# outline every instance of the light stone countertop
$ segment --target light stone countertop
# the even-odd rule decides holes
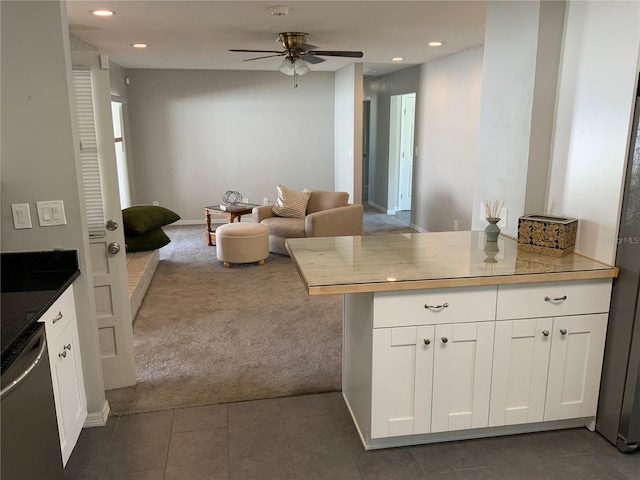
[[[487,243],[483,231],[460,231],[454,232],[371,235],[351,237],[334,237],[300,238],[286,240],[286,246],[306,288],[309,295],[386,291],[449,287],[524,283],[617,277],[617,268],[574,253],[561,258],[518,251],[516,239],[501,235],[496,243]]]

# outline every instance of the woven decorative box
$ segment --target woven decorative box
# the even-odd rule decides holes
[[[578,220],[574,218],[568,218],[536,214],[532,214],[519,217],[518,228],[518,249],[522,251],[527,252],[561,257],[573,252],[577,233]]]

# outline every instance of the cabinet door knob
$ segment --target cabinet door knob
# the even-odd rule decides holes
[[[112,242],[108,244],[107,248],[109,252],[110,253],[115,255],[116,254],[120,251],[121,248],[119,243],[115,242]]]
[[[442,343],[446,343],[448,342],[448,338],[446,336],[442,336],[444,337],[441,337]]]
[[[551,298],[547,296],[545,296],[544,300],[547,302],[555,303],[559,303],[562,302],[567,299],[567,296],[565,294],[564,296],[555,298]]]
[[[427,345],[429,345],[431,342],[431,340],[427,338],[424,339],[424,344]]]
[[[441,310],[448,307],[449,305],[448,303],[444,303],[440,305],[433,305],[425,304],[424,307],[426,309],[437,310]]]
[[[550,332],[547,330],[543,330],[542,333],[545,337],[549,336]]]
[[[52,323],[54,324],[63,318],[63,315],[61,311],[59,311],[59,314],[53,319]]]
[[[562,335],[566,335],[567,334],[567,330],[563,328],[562,328],[559,330]]]
[[[71,344],[66,344],[68,345],[63,346],[63,350],[69,350],[70,352],[71,348]]]
[[[67,352],[63,350],[63,352],[59,353],[59,357],[61,358],[65,358],[67,354]]]

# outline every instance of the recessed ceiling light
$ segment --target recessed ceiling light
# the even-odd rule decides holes
[[[405,59],[402,57],[394,57],[393,56],[392,61],[397,62],[403,61]]]
[[[433,47],[438,47],[443,45],[445,43],[443,42],[437,41],[433,41],[428,43],[428,46]]]
[[[139,49],[146,48],[148,45],[146,43],[134,43],[133,42],[132,47],[137,48],[141,48]]]
[[[91,11],[92,14],[96,16],[105,17],[109,17],[114,15],[115,13],[116,12],[104,9],[99,9],[97,10]]]

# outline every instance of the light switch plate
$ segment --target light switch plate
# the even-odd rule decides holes
[[[64,209],[64,205],[62,199],[57,201],[51,201],[37,202],[38,215],[40,226],[48,226],[63,225],[67,223]]]
[[[12,204],[12,213],[14,225],[14,229],[31,229],[32,227],[29,204],[25,203],[23,204]]]

